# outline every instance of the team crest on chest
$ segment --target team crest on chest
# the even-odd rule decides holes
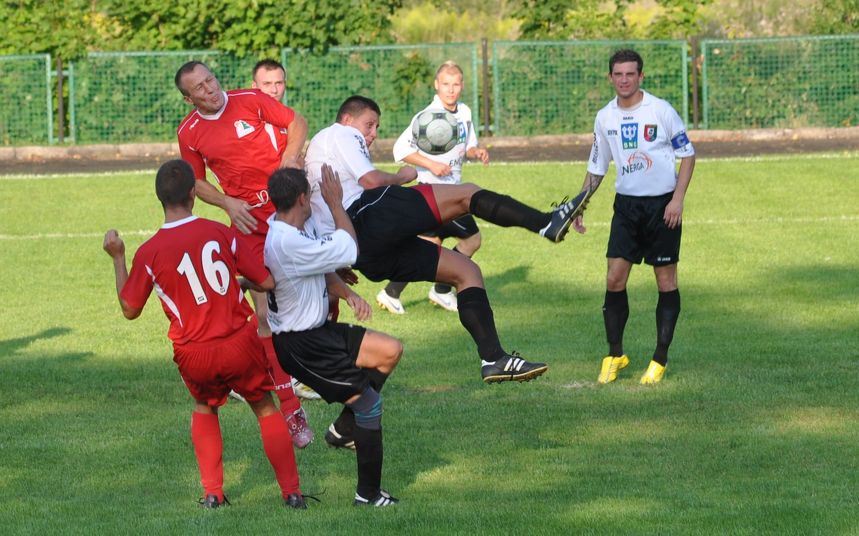
[[[644,127],[643,136],[646,141],[651,142],[655,140],[657,136],[657,125],[653,124],[645,124]]]
[[[234,126],[236,130],[237,137],[241,138],[255,131],[255,128],[244,120],[238,120],[234,122]]]
[[[622,147],[624,150],[629,149],[636,149],[638,146],[638,123],[623,123],[620,130],[621,134]]]

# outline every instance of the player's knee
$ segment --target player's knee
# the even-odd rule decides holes
[[[357,399],[347,404],[354,412],[356,425],[362,428],[373,430],[377,430],[381,429],[381,420],[383,412],[382,395],[376,391],[372,387],[368,387]]]
[[[402,342],[398,339],[392,338],[390,343],[389,354],[390,358],[389,360],[391,368],[397,365],[399,361],[402,356],[404,349]]]

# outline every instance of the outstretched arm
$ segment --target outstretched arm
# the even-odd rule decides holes
[[[103,248],[113,260],[115,275],[116,292],[124,316],[129,320],[137,318],[143,309],[129,306],[122,298],[121,293],[122,289],[128,279],[128,274],[125,255],[125,247],[124,243],[116,230],[110,229],[105,235],[103,243]]]
[[[581,191],[583,192],[588,191],[595,192],[598,188],[604,178],[604,175],[596,175],[590,172],[586,172],[586,174]],[[583,215],[579,215],[573,222],[573,227],[578,233],[583,234],[586,232],[586,228],[583,224]]]
[[[417,172],[413,167],[407,166],[403,166],[394,174],[375,169],[361,176],[358,181],[361,186],[366,189],[370,189],[382,186],[395,185],[399,185],[407,183],[417,178]]]

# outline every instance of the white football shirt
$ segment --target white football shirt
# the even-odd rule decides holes
[[[439,177],[426,168],[416,165],[418,183],[457,184],[462,181],[462,169],[466,156],[467,150],[478,145],[478,141],[472,119],[472,114],[470,108],[462,102],[458,102],[456,110],[453,114],[457,120],[458,126],[458,143],[453,149],[441,155],[432,155],[420,150],[417,145],[417,141],[412,132],[412,126],[418,115],[424,111],[431,110],[440,111],[446,109],[437,94],[430,105],[414,116],[408,126],[396,141],[393,150],[394,161],[401,161],[407,156],[416,152],[435,161],[444,163],[450,166],[452,174]]]
[[[363,136],[357,128],[335,123],[316,134],[311,140],[305,156],[305,168],[311,188],[311,207],[319,226],[319,232],[323,235],[334,231],[333,218],[321,194],[320,188],[322,164],[326,163],[338,173],[343,191],[343,207],[347,208],[359,198],[364,189],[358,182],[361,177],[375,169],[370,159],[369,151]]]
[[[272,215],[268,221],[270,226],[265,243],[264,254],[265,264],[275,280],[275,289],[269,292],[267,318],[272,331],[276,333],[306,330],[321,326],[326,320],[329,310],[327,287],[325,280],[325,274],[353,264],[357,256],[357,246],[352,238],[346,231],[338,229],[330,234],[319,234],[316,221],[312,217],[304,224],[304,231],[277,219]]]
[[[643,98],[639,106],[632,111],[619,108],[616,97],[597,113],[594,126],[594,141],[588,164],[588,172],[603,176],[607,173],[610,161],[614,159],[617,170],[615,189],[619,194],[633,196],[658,196],[674,191],[677,179],[675,166],[676,158],[690,157],[696,153],[688,138],[684,123],[671,105],[666,101],[643,91]]]

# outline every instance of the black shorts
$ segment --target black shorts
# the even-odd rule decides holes
[[[460,239],[465,239],[479,233],[479,229],[472,215],[467,214],[445,224],[433,232],[425,233],[421,236],[434,237],[444,240],[449,237],[454,237]]]
[[[642,259],[648,264],[654,266],[664,266],[677,263],[679,259],[682,225],[670,230],[663,221],[665,208],[672,198],[673,192],[660,196],[640,197],[617,194],[614,203],[614,212],[606,256],[608,258],[623,258],[634,264],[640,264]]]
[[[358,239],[359,254],[354,267],[371,281],[435,281],[440,251],[437,245],[419,238],[418,235],[438,229],[441,223],[424,196],[418,189],[398,186],[389,186],[366,190],[347,210],[352,220]]]
[[[368,376],[364,370],[356,366],[357,357],[366,329],[360,326],[331,322],[327,322],[320,327],[304,331],[277,333],[273,334],[273,344],[281,367],[292,376],[309,386],[328,402],[344,402],[355,395],[363,392],[369,384]]]

